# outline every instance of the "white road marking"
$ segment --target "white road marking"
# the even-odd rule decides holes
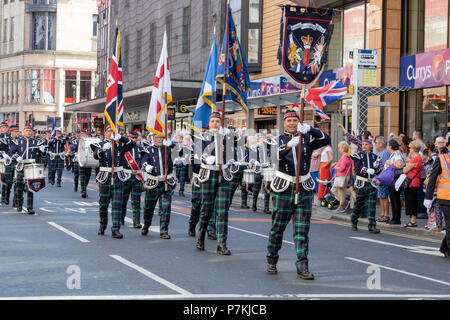
[[[423,276],[409,272],[406,271],[393,268],[384,266],[379,264],[369,262],[350,257],[346,257],[346,259],[365,264],[376,266],[392,271],[408,275],[419,278],[438,283],[450,286],[450,283],[435,279]]]
[[[406,249],[410,252],[420,253],[430,255],[437,256],[441,256],[443,255],[439,252],[439,248],[434,247],[424,246],[411,245],[409,246],[405,245],[401,245],[389,242],[382,241],[363,237],[351,237],[349,238],[364,241],[381,244],[385,245],[390,246]]]
[[[257,294],[168,294],[166,295],[94,295],[90,296],[86,295],[82,296],[46,296],[12,297],[0,297],[0,300],[139,300],[160,299],[164,300],[169,299],[246,299],[285,299],[289,298],[300,299],[384,299],[388,298],[399,299],[450,299],[450,294],[364,294],[275,294],[271,295]]]
[[[58,211],[54,211],[50,209],[48,209],[45,207],[41,207],[37,210],[45,211],[47,212],[54,213]]]
[[[86,213],[86,209],[84,208],[64,208],[64,210],[65,210],[78,213]]]
[[[128,267],[132,268],[148,277],[173,290],[184,296],[191,296],[193,295],[189,292],[164,279],[149,271],[117,255],[110,255],[110,257],[128,266]]]
[[[84,239],[86,238],[81,237],[67,229],[53,222],[49,222],[47,223],[65,233],[78,240],[84,243],[88,243],[91,241]]]

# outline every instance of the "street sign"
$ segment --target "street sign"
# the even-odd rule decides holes
[[[363,50],[359,49],[356,58],[356,65],[358,69],[358,86],[377,86],[377,50]]]
[[[192,104],[191,103],[190,101],[180,101],[178,102],[177,103],[177,112],[180,113],[189,113],[189,111],[187,109],[188,106]]]

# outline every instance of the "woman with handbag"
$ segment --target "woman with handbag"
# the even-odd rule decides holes
[[[390,158],[386,161],[385,166],[385,170],[392,165],[395,171],[394,178],[396,179],[402,174],[402,170],[406,163],[406,159],[400,150],[400,144],[396,140],[392,139],[388,141],[388,150],[391,154]],[[401,224],[400,217],[401,219],[401,199],[400,195],[402,190],[397,191],[394,186],[389,186],[389,197],[392,209],[392,219],[387,222],[388,224],[393,225],[397,225]]]
[[[420,182],[422,167],[423,167],[422,158],[420,155],[421,145],[418,141],[412,141],[409,145],[410,155],[410,159],[407,164],[403,169],[403,173],[406,174],[407,178],[406,185],[404,189],[406,208],[405,206],[407,216],[410,216],[410,221],[403,227],[417,227],[416,219],[417,215],[418,207],[417,200],[418,190],[420,186]]]
[[[340,160],[336,163],[331,166],[336,169],[336,174],[333,186],[331,190],[331,193],[336,196],[339,202],[339,208],[335,210],[338,213],[344,213],[346,206],[346,190],[348,182],[350,178],[352,163],[351,159],[348,153],[349,149],[348,142],[343,141],[338,144],[339,151],[342,156]]]

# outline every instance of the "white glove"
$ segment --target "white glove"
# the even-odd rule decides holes
[[[432,202],[434,201],[425,199],[423,203],[426,209],[427,208],[428,210],[431,209],[432,205]]]
[[[172,146],[173,143],[172,140],[168,140],[164,139],[163,141],[163,145],[168,147]]]
[[[22,162],[23,160],[23,158],[21,157],[19,157],[16,159],[18,163]]]
[[[295,148],[299,143],[300,139],[299,141],[300,137],[298,136],[293,137],[290,141],[289,141],[287,145],[291,148]]]
[[[151,173],[154,167],[151,165],[147,165],[145,168],[145,170],[147,173]]]
[[[241,163],[236,161],[235,160],[234,165],[239,166],[241,165]]]
[[[299,123],[297,129],[297,131],[303,133],[301,134],[305,134],[307,133],[311,130],[311,126],[310,125],[306,123],[302,124]]]
[[[370,175],[374,175],[375,174],[375,170],[371,168],[369,168],[368,170],[367,168],[367,173]]]
[[[259,161],[254,161],[254,166],[261,166],[261,165]]]
[[[41,152],[45,152],[45,146],[40,146],[39,149]]]
[[[104,144],[102,148],[103,151],[107,151],[107,150],[111,149],[111,144],[108,142]]]
[[[3,153],[3,158],[8,160],[11,159],[6,153]]]
[[[368,169],[365,167],[364,166],[361,170],[362,173],[367,173]]]
[[[115,141],[116,141],[120,140],[121,136],[120,134],[113,134],[112,136],[111,134],[111,139]]]
[[[219,130],[219,134],[223,136],[225,136],[229,134],[230,132],[231,131],[227,128],[222,128],[222,126]]]
[[[213,165],[215,162],[215,156],[208,156],[206,159],[206,163],[209,165]]]

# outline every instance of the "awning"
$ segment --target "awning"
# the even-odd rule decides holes
[[[197,98],[200,92],[202,84],[202,81],[190,81],[172,80],[172,95],[174,101],[188,99]],[[124,101],[125,111],[129,108],[145,106],[149,104],[153,87],[153,85],[124,92]],[[66,111],[79,112],[103,113],[105,109],[106,97],[100,98],[66,106]]]

